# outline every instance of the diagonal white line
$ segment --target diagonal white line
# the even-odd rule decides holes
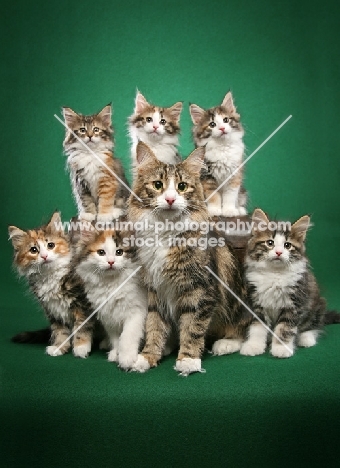
[[[62,119],[60,119],[55,113],[54,116],[64,127],[68,129],[77,140],[95,157],[109,172],[113,174],[116,179],[126,188],[130,191],[130,192],[138,201],[142,202],[142,201],[120,177],[107,165],[106,164],[96,153],[71,130]]]
[[[243,163],[239,166],[218,186],[216,190],[209,195],[205,200],[206,203],[224,184],[225,184],[256,154],[280,129],[292,118],[291,114],[287,119],[278,126],[275,131],[270,134],[258,147],[255,151],[248,156]]]
[[[123,287],[139,270],[142,267],[140,266],[130,274],[113,292],[95,309],[84,321],[77,329],[73,331],[63,343],[54,351],[54,355],[80,330],[96,313],[109,301],[111,297]]]
[[[265,329],[273,335],[290,353],[292,355],[293,355],[293,351],[269,328],[247,305],[247,304],[234,293],[208,266],[204,266],[222,285],[240,302],[257,320],[263,325]]]

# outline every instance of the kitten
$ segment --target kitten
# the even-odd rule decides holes
[[[198,148],[184,161],[176,165],[168,165],[159,161],[148,146],[141,142],[137,146],[138,176],[134,185],[134,191],[144,202],[139,201],[132,195],[129,200],[129,219],[135,223],[147,220],[150,228],[136,231],[136,245],[145,244],[138,248],[138,257],[143,267],[143,276],[148,287],[148,313],[146,323],[146,342],[143,350],[132,370],[143,372],[156,365],[164,353],[167,338],[170,334],[172,326],[178,334],[180,347],[175,369],[183,375],[202,371],[201,360],[207,335],[216,341],[213,346],[213,353],[219,355],[239,351],[245,331],[246,315],[232,295],[213,276],[205,267],[210,267],[239,297],[243,296],[243,285],[238,264],[227,244],[214,233],[207,234],[188,223],[208,223],[209,218],[204,199],[202,186],[199,179],[204,155],[204,148]],[[158,227],[163,223],[169,223],[160,233],[156,233],[152,226],[156,222]]]
[[[117,362],[120,367],[127,370],[131,368],[137,360],[139,347],[144,335],[144,327],[147,310],[147,291],[141,283],[141,279],[138,273],[128,279],[138,266],[132,261],[128,238],[128,233],[110,230],[100,232],[83,230],[80,234],[80,252],[75,260],[75,271],[82,278],[87,296],[95,310],[101,306],[106,299],[110,299],[97,311],[97,317],[103,325],[109,340],[110,350],[108,357],[109,361]],[[122,287],[109,298],[112,293],[121,286]]]
[[[127,183],[121,162],[113,156],[113,130],[111,124],[111,105],[107,105],[97,114],[86,116],[75,112],[67,107],[63,107],[63,114],[67,127],[64,142],[64,151],[68,157],[67,161],[70,169],[72,188],[78,206],[79,218],[89,221],[97,220],[103,222],[110,222],[114,219],[124,214],[128,194]],[[81,139],[82,144],[74,135]],[[115,173],[119,178],[117,180]]]
[[[274,230],[270,230],[269,220],[262,210],[256,209],[252,216],[253,225],[252,236],[249,241],[245,264],[245,276],[248,285],[250,304],[256,315],[272,329],[281,342],[273,336],[271,344],[271,354],[276,357],[283,358],[292,356],[296,345],[303,347],[314,346],[324,322],[326,304],[324,299],[320,297],[319,289],[315,278],[310,269],[309,262],[305,255],[305,243],[306,233],[310,224],[310,216],[304,216],[297,220],[290,228]],[[267,345],[268,332],[260,322],[254,319],[249,329],[248,338],[242,346],[240,354],[253,356],[264,353]]]
[[[71,246],[65,233],[56,227],[61,221],[60,214],[56,211],[47,224],[37,229],[24,231],[14,226],[9,226],[9,235],[14,248],[14,264],[19,274],[27,279],[30,288],[44,310],[50,322],[51,330],[50,344],[46,349],[47,355],[58,356],[67,352],[72,344],[69,340],[58,351],[58,349],[71,333],[75,329],[82,325],[91,306],[86,297],[81,280],[70,272],[72,256]],[[75,356],[86,357],[90,351],[92,338],[92,321],[88,321],[73,337],[73,352]]]
[[[243,135],[244,131],[240,121],[240,117],[233,102],[232,92],[228,92],[224,98],[221,105],[205,110],[194,104],[190,104],[190,115],[194,124],[193,131],[194,140],[197,147],[206,146],[205,159],[206,169],[202,171],[201,177],[205,198],[212,194],[242,163],[244,151]],[[241,167],[207,202],[208,211],[211,216],[218,216],[222,215],[228,217],[246,215],[246,194],[242,186],[242,179],[243,171]]]
[[[161,161],[168,164],[177,164],[181,159],[177,151],[178,141],[178,136],[180,131],[179,122],[182,109],[182,102],[178,102],[168,108],[151,105],[139,91],[137,92],[134,111],[128,122],[129,126],[129,132],[132,144],[131,155],[134,172],[134,178],[137,173],[136,148],[139,141],[143,141],[157,154],[157,158]]]

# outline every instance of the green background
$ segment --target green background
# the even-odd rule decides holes
[[[207,374],[181,379],[173,372],[174,356],[167,358],[159,368],[144,376],[124,374],[105,361],[105,356],[97,351],[85,362],[66,356],[56,360],[44,355],[42,346],[21,346],[8,343],[13,333],[45,325],[41,312],[11,270],[12,249],[7,239],[7,224],[27,228],[38,226],[57,208],[66,220],[76,213],[62,151],[63,127],[54,117],[64,105],[83,113],[93,113],[112,100],[117,155],[129,169],[129,146],[126,122],[133,109],[136,87],[153,103],[165,106],[183,100],[181,151],[185,157],[193,148],[188,106],[191,102],[206,108],[219,104],[231,88],[246,131],[245,140],[248,156],[291,114],[292,118],[246,165],[246,187],[250,194],[250,209],[259,206],[273,216],[293,220],[309,212],[315,225],[308,237],[308,253],[323,292],[331,308],[340,308],[338,278],[340,149],[339,114],[340,103],[339,28],[340,13],[337,1],[209,0],[160,2],[155,0],[57,1],[8,1],[1,10],[1,74],[0,83],[2,132],[1,207],[1,386],[3,443],[2,458],[6,466],[139,466],[209,466],[217,463],[260,466],[297,464],[335,466],[337,460],[331,450],[339,430],[340,410],[338,393],[340,366],[339,328],[331,325],[314,350],[301,350],[289,361],[276,361],[268,355],[253,359],[236,356],[206,359]]]

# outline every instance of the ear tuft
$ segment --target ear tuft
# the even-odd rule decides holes
[[[8,229],[9,238],[12,242],[12,244],[15,249],[19,247],[24,241],[27,235],[28,234],[24,231],[20,229],[15,226],[9,226]]]
[[[112,106],[110,102],[109,104],[104,107],[97,115],[97,117],[101,119],[105,126],[107,127],[111,126],[112,112]]]
[[[72,124],[76,118],[80,117],[79,116],[77,113],[70,108],[68,107],[63,107],[62,109],[63,115],[65,122],[68,126]]]
[[[234,104],[232,94],[230,90],[225,96],[223,100],[221,105],[226,108],[229,112],[236,112],[236,108]]]
[[[259,208],[258,208],[254,210],[252,217],[252,234],[254,234],[261,230],[263,231],[264,226],[269,224],[269,220],[267,216],[264,211]]]
[[[179,121],[181,112],[183,108],[183,104],[182,102],[178,102],[169,108],[169,111],[172,117],[177,121]]]
[[[62,223],[61,216],[59,211],[55,211],[52,215],[46,226],[47,230],[54,233],[62,234],[64,233],[64,229],[62,225]]]
[[[189,107],[190,115],[193,123],[196,125],[199,123],[203,116],[205,112],[205,110],[197,105],[195,104],[191,104]]]
[[[152,151],[144,142],[140,141],[139,141],[136,148],[136,152],[137,162],[140,166],[150,162],[154,163],[158,161],[155,155]]]
[[[150,105],[143,95],[137,90],[137,92],[135,100],[135,107],[134,112],[137,114],[141,113],[148,107],[150,107]]]
[[[311,227],[310,216],[306,215],[304,215],[295,222],[291,227],[291,229],[292,235],[303,241],[305,240],[308,229]]]
[[[199,176],[201,172],[201,170],[204,165],[205,147],[199,147],[193,151],[183,163],[183,166],[189,170],[191,172],[197,176]]]

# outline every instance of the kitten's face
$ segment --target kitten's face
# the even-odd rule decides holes
[[[242,139],[244,132],[240,120],[240,116],[236,111],[236,109],[233,103],[231,93],[228,93],[224,99],[222,105],[205,110],[193,103],[190,107],[190,113],[194,126],[193,131],[196,144],[206,144],[208,140],[215,140],[218,142],[227,142],[234,139]]]
[[[113,130],[111,124],[111,106],[109,105],[104,107],[102,111],[97,114],[87,116],[75,113],[72,109],[64,107],[63,109],[63,113],[66,125],[71,130],[70,132],[67,128],[64,143],[65,148],[70,146],[85,149],[78,139],[74,136],[72,132],[82,141],[93,150],[97,147],[103,144],[108,147],[112,146],[112,138]]]
[[[256,209],[252,218],[256,227],[255,213],[260,213],[259,215],[263,220],[262,229],[265,225],[265,230],[254,229],[248,244],[248,257],[252,260],[261,264],[280,268],[285,267],[304,258],[305,246],[304,242],[307,229],[309,225],[309,217],[305,216],[301,218],[288,229],[274,231],[267,228],[270,222],[262,210]]]
[[[9,233],[14,249],[14,263],[18,269],[19,273],[26,274],[37,272],[41,273],[51,271],[60,267],[68,263],[71,256],[69,243],[66,237],[62,231],[57,231],[52,224],[60,219],[59,214],[55,214],[52,218],[48,225],[36,230],[30,230],[24,231],[14,226],[9,226]]]
[[[201,211],[205,212],[205,208],[203,192],[199,177],[200,172],[204,155],[204,149],[195,150],[186,160],[176,165],[171,165],[165,164],[157,160],[156,157],[146,145],[140,142],[137,147],[137,159],[140,163],[138,174],[134,187],[134,191],[143,200],[143,208],[147,211],[152,211],[154,215],[162,218],[171,219],[196,211]]]
[[[180,130],[179,123],[180,115],[182,108],[182,103],[179,102],[168,108],[166,108],[150,105],[145,99],[141,93],[137,93],[134,114],[129,118],[130,129],[135,131],[139,138],[143,140],[148,139],[151,141],[159,142],[166,136],[176,136]]]
[[[121,233],[112,230],[108,230],[98,233],[88,233],[82,232],[82,240],[85,245],[82,256],[82,259],[79,266],[82,271],[92,274],[103,274],[110,275],[115,274],[127,267],[130,263],[128,251],[128,247],[123,242],[123,237]]]

